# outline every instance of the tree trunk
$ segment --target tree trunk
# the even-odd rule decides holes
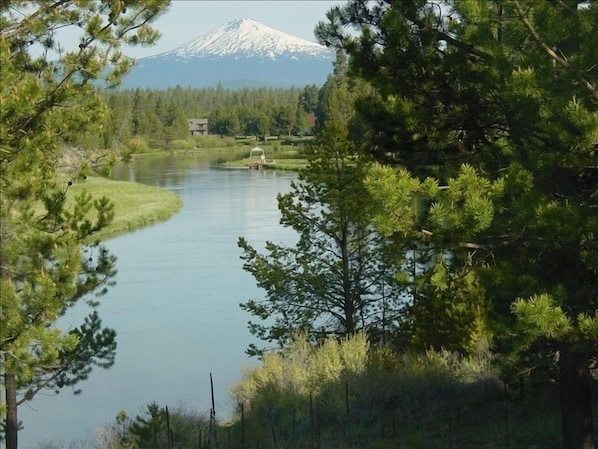
[[[18,421],[17,408],[16,385],[16,378],[14,374],[5,373],[5,384],[6,406],[6,426],[5,431],[6,445],[6,449],[18,449]]]
[[[589,367],[588,355],[568,345],[564,344],[560,352],[560,359],[559,364],[560,372],[562,440],[562,449],[594,449],[593,436],[593,423],[591,389],[591,378]]]

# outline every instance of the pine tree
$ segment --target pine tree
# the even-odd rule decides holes
[[[598,75],[594,68],[598,55],[596,41],[597,3],[572,1],[540,2],[529,0],[452,1],[446,10],[434,2],[418,0],[402,2],[382,1],[375,4],[356,0],[330,11],[328,22],[319,24],[317,31],[321,41],[348,51],[352,73],[369,81],[378,93],[360,101],[358,108],[369,127],[369,150],[381,163],[402,165],[410,171],[397,174],[380,168],[371,177],[371,189],[388,193],[377,200],[387,216],[379,216],[379,224],[389,232],[411,232],[415,241],[450,251],[454,269],[469,268],[485,289],[496,343],[517,373],[530,372],[536,365],[524,365],[528,357],[518,357],[540,344],[545,364],[556,363],[561,390],[563,449],[593,449],[590,367],[598,354],[598,320],[595,314],[598,294],[598,268],[596,230],[598,226],[598,181],[596,165],[598,146]],[[432,176],[443,189],[426,191],[426,206],[412,223],[389,219],[388,212],[403,209],[413,215],[411,197],[397,195],[402,184],[412,182],[416,189],[426,176]],[[359,31],[355,34],[345,30],[352,25]]]
[[[291,341],[293,334],[303,332],[313,341],[330,336],[344,336],[367,330],[373,335],[383,336],[391,330],[401,309],[400,285],[396,281],[395,270],[389,258],[388,243],[370,226],[371,216],[367,193],[362,182],[368,164],[356,156],[356,149],[349,139],[348,125],[352,117],[351,92],[344,75],[329,79],[321,107],[327,111],[325,124],[320,129],[306,169],[299,174],[299,181],[292,183],[292,192],[278,196],[281,224],[297,231],[298,241],[294,248],[266,242],[266,254],[260,254],[243,237],[238,240],[243,251],[244,269],[256,279],[258,286],[266,291],[266,299],[244,302],[240,307],[266,323],[250,322],[250,331],[261,339],[283,347]],[[248,352],[255,354],[261,352],[253,345]]]
[[[55,323],[70,307],[83,300],[93,308],[97,303],[92,294],[101,295],[112,282],[115,271],[115,258],[102,246],[91,239],[94,233],[107,225],[114,214],[108,198],[93,199],[87,192],[69,200],[68,188],[94,171],[105,171],[115,156],[92,147],[64,149],[77,141],[77,134],[99,131],[94,125],[103,121],[105,106],[99,93],[98,85],[115,86],[133,63],[120,52],[121,45],[151,44],[159,35],[147,25],[166,8],[167,1],[156,0],[145,2],[122,1],[108,2],[87,0],[74,2],[3,2],[0,6],[0,122],[0,339],[0,353],[6,402],[5,438],[8,449],[16,449],[18,424],[17,406],[29,400],[42,389],[58,390],[85,380],[94,366],[107,368],[113,363],[115,347],[113,330],[103,328],[97,313],[92,312],[79,328],[61,330]],[[58,39],[58,30],[65,27],[80,29],[80,39],[69,47]]]

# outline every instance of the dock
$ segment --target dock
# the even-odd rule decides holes
[[[275,164],[275,159],[267,159],[265,153],[263,149],[258,147],[254,147],[250,152],[249,158],[245,161],[249,169],[259,170],[263,170],[266,166]]]

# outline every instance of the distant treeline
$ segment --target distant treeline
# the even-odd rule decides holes
[[[319,89],[315,84],[301,88],[249,88],[238,90],[230,90],[219,87],[197,89],[177,87],[166,90],[139,89],[107,92],[105,98],[109,112],[108,117],[97,135],[81,136],[78,145],[92,146],[98,148],[110,148],[127,143],[134,139],[141,139],[144,143],[153,148],[163,147],[174,140],[187,138],[189,134],[187,120],[191,118],[207,118],[209,122],[209,133],[224,136],[249,135],[259,136],[268,135],[294,135],[310,132],[309,115],[317,112]]]

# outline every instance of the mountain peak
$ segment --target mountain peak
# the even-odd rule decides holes
[[[138,87],[164,89],[177,85],[189,87],[201,87],[222,85],[228,88],[253,87],[286,87],[324,84],[332,69],[334,52],[319,44],[295,37],[267,26],[253,19],[242,19],[227,23],[188,43],[170,51],[140,59],[126,78],[123,86],[128,89]]]
[[[192,41],[173,50],[156,56],[168,57],[177,59],[230,57],[245,58],[259,58],[276,59],[284,56],[292,58],[299,56],[307,56],[330,59],[331,51],[322,45],[293,36],[269,27],[256,20],[247,18],[232,21],[216,28],[204,35]]]

